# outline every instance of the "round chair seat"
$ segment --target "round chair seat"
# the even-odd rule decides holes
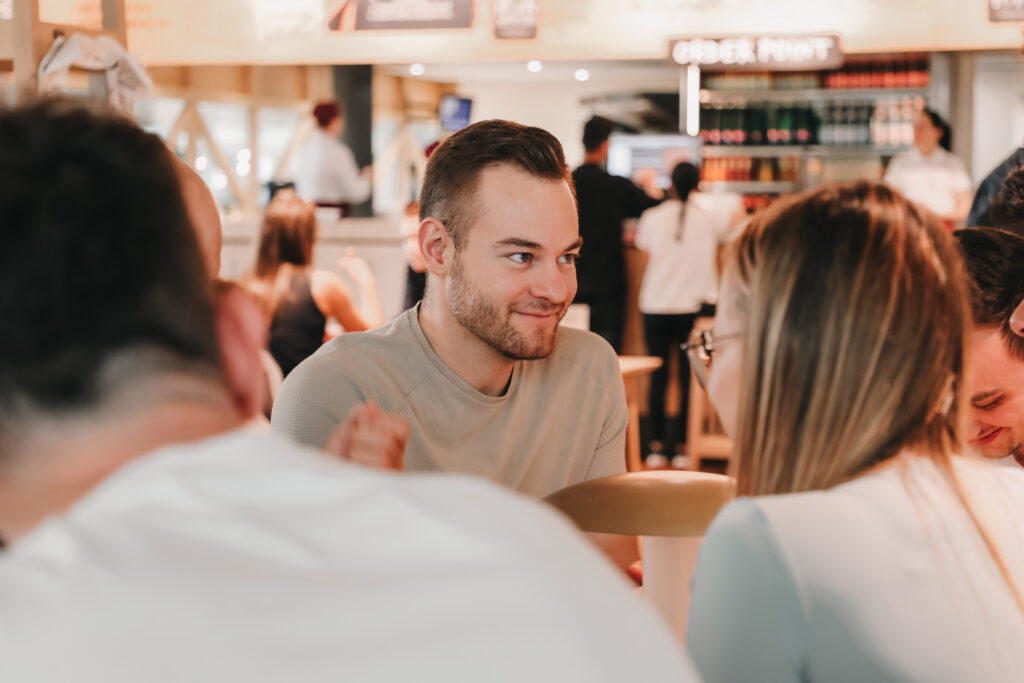
[[[735,495],[735,481],[730,477],[710,473],[686,471],[649,471],[628,473],[595,479],[564,488],[544,499],[565,514],[583,531],[641,536],[664,536],[677,537],[702,536],[720,508]]]

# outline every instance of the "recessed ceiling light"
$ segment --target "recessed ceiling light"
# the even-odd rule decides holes
[[[527,70],[533,73],[540,72],[543,68],[542,62],[536,60],[532,60],[527,63]]]
[[[590,74],[586,69],[581,69],[575,70],[574,76],[577,81],[583,82],[589,80]]]
[[[423,64],[418,63],[410,65],[409,70],[410,74],[417,76],[423,75],[425,72],[425,68]]]

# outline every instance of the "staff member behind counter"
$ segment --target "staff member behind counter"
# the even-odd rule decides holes
[[[951,229],[967,217],[971,203],[971,181],[962,161],[951,153],[951,127],[935,111],[925,108],[916,116],[914,124],[914,147],[894,157],[886,170],[884,182],[898,190],[911,200],[931,210]]]
[[[350,148],[338,139],[345,125],[340,106],[334,102],[321,102],[315,106],[312,113],[317,123],[317,129],[297,151],[291,165],[291,176],[294,180],[297,195],[321,206],[338,206],[362,203],[370,197],[372,167],[368,166],[360,171]]]

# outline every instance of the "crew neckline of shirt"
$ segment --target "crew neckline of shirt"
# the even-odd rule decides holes
[[[423,331],[418,318],[421,302],[402,314],[412,331],[424,354],[434,366],[448,381],[453,387],[468,397],[479,403],[487,405],[497,405],[506,402],[516,391],[520,383],[524,361],[520,360],[514,363],[511,378],[505,391],[500,396],[491,396],[478,390],[463,379],[445,363],[436,353],[430,344]]]
[[[911,146],[910,153],[914,158],[927,162],[930,162],[938,160],[943,160],[948,152],[941,147],[937,147],[927,156],[921,153],[919,149],[915,146]]]

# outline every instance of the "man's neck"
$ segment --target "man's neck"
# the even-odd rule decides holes
[[[585,152],[583,162],[585,164],[594,164],[599,165],[605,162],[605,155],[600,151],[595,151],[593,152]]]
[[[490,396],[499,396],[504,393],[509,383],[515,362],[499,353],[462,326],[454,316],[446,301],[436,293],[426,296],[419,308],[419,324],[430,346],[445,365],[476,390]]]
[[[200,440],[240,427],[243,422],[226,391],[210,382],[187,381],[156,389],[164,398],[155,398],[152,388],[144,393],[128,391],[118,397],[116,403],[97,412],[70,418],[33,418],[29,427],[15,434],[5,448],[0,476],[0,537],[8,542],[30,531],[45,518],[64,511],[122,466],[158,448]]]

